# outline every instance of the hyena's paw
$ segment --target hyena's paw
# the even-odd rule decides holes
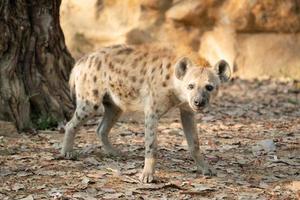
[[[63,149],[62,149],[60,153],[60,158],[70,160],[77,160],[79,155],[77,152],[73,151],[67,151]]]
[[[206,166],[200,167],[199,166],[197,170],[203,172],[201,173],[205,176],[210,176],[208,177],[212,176],[216,176],[217,175],[217,171],[211,166],[207,165]]]
[[[153,182],[154,178],[153,173],[154,172],[148,171],[143,170],[142,174],[140,175],[139,180],[144,183],[149,183]]]
[[[103,147],[105,152],[105,154],[106,154],[111,157],[123,157],[126,155],[122,153],[122,152],[115,148],[111,147]]]

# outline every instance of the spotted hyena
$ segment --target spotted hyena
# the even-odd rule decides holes
[[[139,179],[143,182],[151,182],[153,178],[157,145],[157,128],[159,119],[163,115],[171,108],[177,106],[180,110],[180,115],[183,128],[191,154],[196,163],[197,167],[204,175],[215,175],[215,170],[205,162],[199,148],[199,144],[194,114],[202,111],[205,106],[209,103],[216,94],[221,83],[227,81],[230,76],[230,70],[228,64],[223,60],[219,61],[214,67],[205,67],[196,65],[187,57],[177,57],[175,53],[168,49],[143,46],[116,45],[116,46],[107,47],[81,58],[76,64],[72,71],[70,78],[70,84],[71,90],[76,99],[76,110],[72,118],[67,124],[61,152],[64,157],[71,158],[75,134],[76,131],[84,122],[100,112],[100,107],[104,106],[104,115],[102,120],[97,129],[97,133],[102,143],[105,150],[111,154],[117,155],[118,151],[110,143],[108,135],[112,127],[124,111],[143,111],[145,116],[145,158],[144,169]]]

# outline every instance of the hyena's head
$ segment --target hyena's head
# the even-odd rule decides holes
[[[231,73],[230,67],[226,61],[220,60],[215,66],[211,68],[207,67],[201,67],[193,65],[190,59],[184,57],[179,60],[175,65],[175,73],[177,85],[182,100],[188,103],[192,110],[196,112],[200,112],[216,95],[218,91],[220,84],[229,80]]]

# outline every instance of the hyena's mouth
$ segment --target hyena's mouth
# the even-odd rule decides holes
[[[190,106],[194,112],[198,113],[203,111],[207,106],[207,104],[200,106],[190,105]]]

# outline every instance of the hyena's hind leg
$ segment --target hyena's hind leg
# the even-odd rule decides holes
[[[105,110],[104,113],[103,118],[99,125],[98,126],[97,130],[97,134],[101,141],[104,149],[109,155],[116,156],[120,156],[120,152],[116,149],[114,148],[109,139],[109,133],[111,129],[116,122],[120,116],[122,112],[122,110],[110,100],[105,100],[105,97],[103,102],[104,110]]]
[[[72,118],[66,125],[65,128],[65,133],[62,145],[61,154],[64,157],[68,159],[72,159],[74,157],[73,148],[75,136],[76,132],[80,126],[86,122],[89,119],[95,115],[95,106],[91,106],[89,102],[80,102],[77,106]],[[98,104],[96,107],[99,108]]]

